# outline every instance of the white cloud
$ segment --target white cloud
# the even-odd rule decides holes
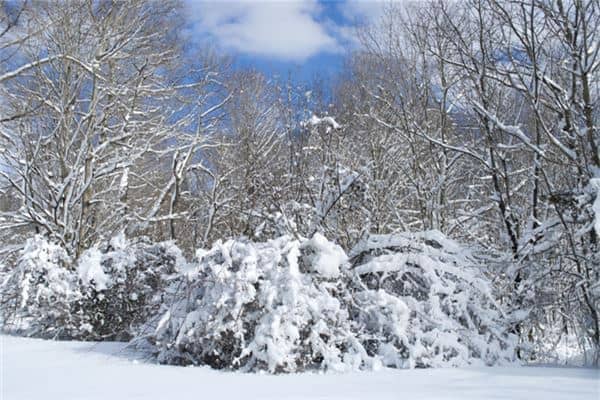
[[[347,47],[353,48],[360,47],[361,45],[357,32],[364,25],[372,25],[376,27],[382,22],[382,19],[390,9],[394,9],[413,2],[423,1],[421,0],[348,0],[338,4],[339,11],[347,22],[343,25],[339,25],[332,29],[341,42],[345,43]]]
[[[356,20],[363,22],[373,20],[379,18],[386,6],[390,4],[390,0],[349,0],[342,5],[342,12],[345,17],[350,20]]]
[[[208,34],[222,46],[242,53],[253,54],[294,61],[301,61],[320,52],[340,52],[341,48],[334,34],[326,29],[326,25],[317,19],[322,11],[317,0],[305,0],[253,1],[249,0],[225,1],[203,1],[193,0],[188,3],[191,19],[194,23],[194,31],[203,34]]]

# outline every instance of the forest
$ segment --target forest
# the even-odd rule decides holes
[[[379,19],[356,27],[342,70],[333,77],[316,77],[306,82],[270,77],[250,67],[243,67],[219,47],[190,40],[185,4],[174,0],[77,0],[61,2],[0,0],[0,329],[7,334],[59,340],[126,341],[161,363],[253,372],[349,371],[394,368],[551,363],[596,366],[600,363],[600,6],[599,0],[432,0],[388,3]]]

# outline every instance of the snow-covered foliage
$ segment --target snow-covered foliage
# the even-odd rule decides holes
[[[15,266],[2,284],[3,330],[31,336],[93,340],[126,340],[137,335],[136,344],[150,346],[160,362],[174,364],[191,364],[249,371],[292,372],[310,369],[341,371],[386,367],[405,368],[494,364],[511,360],[514,353],[512,339],[503,323],[501,310],[494,300],[492,288],[469,251],[435,231],[416,234],[373,235],[360,242],[348,257],[342,248],[318,233],[308,240],[285,236],[259,243],[243,239],[216,242],[211,250],[198,250],[195,262],[187,263],[178,249],[171,243],[130,242],[122,235],[87,250],[75,261],[63,249],[38,235],[28,240]]]
[[[72,261],[63,248],[49,242],[39,235],[30,239],[26,242],[13,270],[4,277],[0,291],[2,298],[2,311],[0,315],[0,322],[5,330],[25,335],[49,338],[69,338],[75,336],[80,327],[75,317],[72,313],[72,306],[81,299],[76,273],[70,268]]]
[[[218,241],[212,249],[201,255],[198,265],[185,276],[185,289],[181,290],[175,303],[164,315],[151,338],[156,346],[159,362],[180,364],[207,364],[213,367],[252,370],[266,369],[272,372],[289,372],[313,368],[341,370],[353,365],[360,366],[366,355],[359,344],[352,339],[347,311],[338,296],[344,289],[339,280],[329,280],[332,271],[315,267],[328,258],[331,270],[338,270],[341,259],[339,249],[330,244],[324,245],[319,237],[303,243],[285,236],[265,243],[255,243],[232,240],[223,243]]]
[[[169,243],[153,244],[142,242],[131,243],[121,235],[112,239],[109,243],[86,250],[75,263],[63,248],[38,236],[27,241],[15,267],[7,273],[1,287],[3,316],[1,322],[4,330],[31,336],[55,338],[97,340],[127,340],[137,332],[141,324],[155,313],[162,302],[162,291],[171,275],[176,272],[176,265],[182,258],[178,249]]]
[[[84,252],[78,262],[77,270],[80,278],[82,298],[76,305],[89,333],[81,332],[82,337],[89,339],[127,340],[137,333],[143,323],[156,313],[162,302],[163,290],[177,271],[177,262],[183,260],[180,251],[170,243],[153,244],[144,242],[131,243],[125,239],[123,235],[118,235],[103,247],[94,247]]]
[[[311,239],[303,244],[302,248],[311,254],[307,257],[307,264],[311,266],[314,271],[325,278],[337,278],[340,274],[340,266],[347,261],[347,257],[343,249],[339,246],[330,242],[322,235],[316,232]]]
[[[179,289],[172,304],[166,308],[153,333],[141,336],[137,343],[150,343],[160,362],[175,364],[206,364],[216,368],[239,369],[248,371],[293,372],[307,369],[340,370],[370,369],[385,366],[402,368],[469,365],[474,363],[493,364],[512,360],[514,354],[511,339],[501,321],[501,311],[493,300],[490,283],[476,268],[476,263],[466,250],[437,232],[429,232],[422,235],[373,236],[356,248],[350,265],[343,250],[316,233],[311,240],[296,240],[286,236],[262,243],[233,240],[216,243],[212,249],[198,254],[198,264],[175,284]]]
[[[502,310],[495,300],[489,280],[484,275],[476,260],[469,251],[446,237],[437,230],[418,233],[408,233],[389,235],[373,235],[359,243],[352,252],[353,269],[369,289],[377,290],[402,303],[411,311],[404,344],[410,366],[425,367],[456,366],[471,364],[476,360],[486,364],[509,361],[514,357],[514,338],[506,332]]]

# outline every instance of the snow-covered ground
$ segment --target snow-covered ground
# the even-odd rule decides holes
[[[124,344],[117,343],[56,342],[7,336],[0,336],[1,367],[0,400],[119,400],[124,399],[159,400],[214,399],[222,400],[283,399],[407,399],[411,400],[438,399],[491,399],[600,400],[600,371],[591,369],[522,367],[516,368],[442,369],[412,370],[387,370],[366,373],[277,375],[228,373],[208,369],[165,366],[146,363],[133,353],[124,350]]]

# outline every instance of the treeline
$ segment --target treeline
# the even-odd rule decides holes
[[[595,0],[466,0],[420,2],[388,6],[380,19],[356,30],[357,43],[331,91],[331,102],[321,99],[322,86],[306,87],[270,81],[256,71],[234,70],[225,56],[192,43],[183,30],[186,21],[180,4],[171,1],[2,3],[0,19],[0,124],[2,192],[0,227],[3,233],[5,271],[13,270],[24,242],[34,234],[42,235],[76,259],[92,247],[122,232],[129,238],[147,237],[156,242],[174,239],[188,256],[219,239],[245,237],[259,242],[286,235],[299,239],[321,234],[349,251],[370,235],[437,230],[476,249],[477,256],[494,285],[496,299],[507,311],[505,318],[512,332],[521,338],[517,356],[529,360],[553,354],[569,340],[589,361],[598,361],[600,345],[600,162],[598,129],[600,78],[600,4]]]

